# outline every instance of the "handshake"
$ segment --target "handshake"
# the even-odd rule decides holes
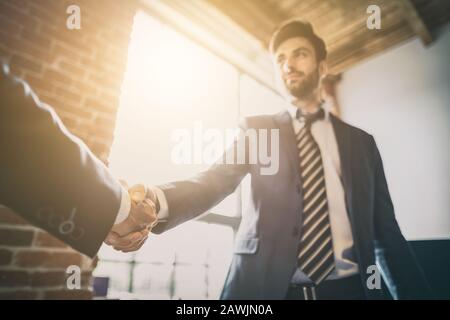
[[[114,225],[105,240],[105,244],[112,246],[116,250],[124,252],[132,252],[140,249],[145,242],[151,230],[156,224],[158,222],[157,213],[157,198],[155,193],[151,189],[147,189],[144,185],[138,184],[128,189],[128,193],[131,201],[131,208],[128,217],[123,221]]]

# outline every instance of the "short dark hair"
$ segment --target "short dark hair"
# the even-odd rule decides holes
[[[280,45],[285,41],[291,38],[297,37],[301,37],[305,38],[310,41],[313,46],[315,50],[317,61],[319,62],[326,59],[327,53],[325,42],[316,34],[314,32],[312,25],[308,21],[301,19],[296,19],[287,21],[282,24],[278,28],[274,33],[270,42],[269,50],[273,55]]]

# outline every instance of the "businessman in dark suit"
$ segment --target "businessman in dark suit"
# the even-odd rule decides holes
[[[91,257],[95,255],[108,233],[123,235],[124,251],[132,245],[134,249],[142,245],[148,234],[148,228],[156,219],[155,212],[150,191],[146,201],[135,201],[135,194],[127,192],[111,174],[101,161],[96,158],[81,140],[70,134],[52,108],[42,103],[27,84],[11,75],[6,65],[0,65],[0,205],[8,206],[33,224],[42,228],[79,251]]]
[[[154,227],[153,232],[161,233],[205,212],[231,194],[247,174],[251,174],[251,193],[248,210],[243,213],[241,224],[235,240],[234,254],[221,296],[222,299],[381,299],[385,297],[382,287],[369,285],[376,262],[393,298],[430,298],[428,286],[408,244],[398,226],[385,177],[381,158],[373,137],[360,129],[350,126],[322,108],[319,81],[326,73],[326,49],[323,40],[316,35],[309,23],[299,20],[286,22],[274,35],[270,49],[278,75],[290,105],[287,110],[272,116],[266,115],[246,118],[241,125],[243,132],[256,129],[280,130],[278,172],[264,176],[261,163],[223,163],[227,156],[238,149],[239,140],[225,153],[224,157],[208,170],[189,180],[173,182],[157,187],[160,208],[158,216],[167,220]],[[252,147],[246,143],[246,160]],[[267,143],[259,138],[258,144]]]

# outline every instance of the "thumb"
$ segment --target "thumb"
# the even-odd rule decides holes
[[[134,202],[139,203],[145,200],[146,194],[147,191],[145,186],[142,184],[137,184],[128,189],[129,193],[131,198]]]
[[[119,239],[119,235],[116,233],[112,231],[107,235],[107,236],[105,240],[104,239],[105,244],[110,245],[114,245],[117,241]]]

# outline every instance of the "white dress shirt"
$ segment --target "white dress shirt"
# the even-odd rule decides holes
[[[319,147],[321,153],[324,170],[325,181],[329,213],[336,267],[333,271],[326,279],[329,280],[347,277],[358,273],[359,269],[353,254],[353,240],[350,223],[346,208],[345,199],[345,192],[342,183],[341,167],[338,147],[332,123],[327,110],[325,110],[325,118],[314,122],[311,127],[311,132]],[[288,110],[292,118],[292,123],[296,136],[303,125],[296,117],[297,107],[289,105]],[[292,283],[303,284],[311,282],[305,274],[298,268],[292,277]]]
[[[131,209],[131,199],[127,190],[125,190],[122,186],[121,191],[121,201],[118,213],[115,220],[114,224],[117,224],[123,222],[128,216]]]
[[[128,216],[130,212],[131,208],[131,199],[128,192],[122,186],[121,201],[119,210],[115,220],[114,224],[122,223]],[[167,201],[162,190],[156,187],[151,187],[156,194],[160,205],[160,209],[158,215],[158,220],[163,222],[168,215],[168,206]]]

